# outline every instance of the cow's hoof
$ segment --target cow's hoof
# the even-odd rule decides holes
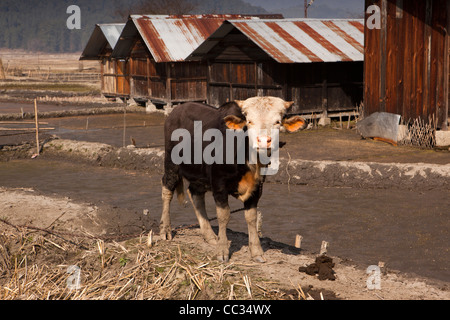
[[[211,238],[207,239],[205,237],[205,240],[208,244],[213,245],[217,245],[218,241],[217,242],[217,238],[213,237],[215,238]]]
[[[211,232],[203,232],[202,235],[204,239],[208,244],[213,245],[217,245],[218,243],[218,239],[215,233],[211,230]]]
[[[222,263],[227,263],[229,260],[229,256],[227,255],[218,255],[217,258],[218,261]]]
[[[254,261],[258,263],[265,263],[266,261],[266,259],[262,256],[256,256],[252,258],[253,260]]]

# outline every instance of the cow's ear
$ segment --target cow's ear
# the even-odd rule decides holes
[[[235,100],[234,102],[242,109],[244,106],[245,100]]]
[[[285,101],[284,104],[285,108],[287,109],[291,107],[294,103],[294,101]]]
[[[229,115],[224,118],[224,121],[226,125],[229,129],[238,130],[239,130],[243,129],[246,124],[246,121],[236,116],[232,115]]]
[[[298,116],[294,116],[283,120],[283,125],[286,129],[288,132],[292,133],[305,128],[306,126],[306,122],[302,117]]]

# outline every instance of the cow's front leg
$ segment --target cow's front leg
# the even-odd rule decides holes
[[[228,223],[230,219],[230,209],[227,203],[226,205],[217,205],[217,216],[219,224],[218,242],[217,247],[218,252],[217,259],[222,262],[229,262],[229,249],[227,236],[226,231]]]
[[[257,230],[257,211],[256,207],[252,207],[245,210],[245,218],[248,226],[249,244],[249,248],[251,255],[252,259],[257,262],[262,263],[267,262],[263,256],[263,250],[261,246],[260,241]]]

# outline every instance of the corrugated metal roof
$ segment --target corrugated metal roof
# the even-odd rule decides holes
[[[115,24],[97,24],[79,60],[94,60],[99,59],[103,49],[108,46],[113,50],[115,46],[126,23],[117,23]]]
[[[226,19],[258,19],[255,17],[236,15],[184,15],[180,16],[156,15],[131,15],[129,20],[113,53],[113,57],[123,58],[128,55],[132,42],[132,38],[136,36],[136,32],[139,33],[156,62],[175,62],[184,61],[197,47],[215,31],[217,30]]]
[[[276,61],[280,63],[336,62],[341,61],[364,61],[364,20],[336,19],[285,19],[283,20],[252,20],[248,21],[236,20],[231,20],[224,24],[190,55],[189,59],[193,60],[198,59],[205,54],[227,34],[234,28],[238,29]]]

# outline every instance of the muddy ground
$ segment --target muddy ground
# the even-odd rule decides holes
[[[316,255],[267,238],[262,238],[262,244],[268,263],[255,265],[249,258],[247,234],[229,230],[228,235],[231,242],[231,261],[222,265],[215,261],[214,248],[203,241],[195,228],[179,229],[173,241],[158,241],[158,237],[154,236],[152,248],[147,247],[147,234],[126,240],[106,238],[106,253],[103,261],[96,248],[97,243],[89,238],[104,235],[106,219],[112,220],[109,212],[106,216],[103,209],[88,203],[75,202],[69,199],[42,195],[31,189],[9,189],[1,188],[2,214],[8,217],[7,224],[1,223],[2,236],[8,240],[0,245],[4,257],[20,255],[19,270],[26,254],[30,274],[35,263],[52,275],[60,285],[41,289],[47,296],[40,296],[37,287],[22,277],[17,281],[23,285],[21,294],[15,293],[8,274],[13,273],[14,265],[9,261],[0,261],[0,292],[6,298],[37,299],[62,297],[73,298],[98,298],[107,291],[109,281],[115,283],[115,287],[127,289],[116,293],[118,298],[128,298],[185,299],[192,298],[194,294],[197,299],[289,299],[301,299],[300,286],[307,298],[321,299],[320,292],[324,299],[450,299],[447,283],[441,282],[431,282],[425,279],[413,278],[391,269],[382,269],[380,289],[370,291],[367,287],[368,276],[365,271],[346,259],[333,257],[335,280],[320,280],[315,276],[299,272],[299,268],[314,263]],[[171,255],[169,264],[159,261],[147,266],[149,276],[153,276],[155,272],[171,279],[174,283],[160,292],[139,296],[136,287],[145,284],[125,275],[140,266],[140,257],[145,256],[158,260],[157,256]],[[78,295],[65,289],[68,275],[64,273],[69,265],[79,265],[83,277]],[[26,228],[22,226],[15,228],[10,225],[25,225],[49,229],[51,233]],[[245,290],[244,276],[250,277],[251,293]],[[38,238],[41,245],[34,244],[34,252],[26,252],[27,247],[32,245]],[[194,279],[200,279],[208,285],[197,288]],[[103,274],[103,283],[101,292],[96,281]],[[171,259],[179,253],[178,265],[172,265]],[[190,274],[183,260],[189,260]],[[221,275],[213,272],[209,268],[221,270]],[[14,239],[10,234],[17,234]],[[94,290],[99,290],[97,297]],[[196,272],[199,276],[193,277]]]
[[[379,142],[361,139],[354,130],[328,129],[311,130],[291,135],[283,135],[281,139],[288,143],[281,153],[282,161],[279,174],[270,181],[271,185],[327,187],[378,189],[420,190],[448,194],[450,189],[449,152],[444,150],[421,150],[405,147],[395,147]],[[381,277],[382,290],[367,289],[367,266],[341,257],[334,256],[336,281],[320,281],[315,277],[298,272],[298,267],[313,263],[318,252],[310,247],[301,251],[287,244],[265,236],[262,241],[268,263],[256,266],[249,260],[246,234],[231,226],[228,233],[231,241],[231,262],[224,267],[230,269],[233,276],[219,286],[211,285],[210,289],[196,294],[196,298],[211,298],[214,290],[222,292],[220,298],[229,298],[232,291],[237,290],[237,297],[249,299],[245,292],[238,292],[243,285],[242,274],[249,276],[259,290],[252,298],[298,299],[298,284],[318,299],[320,291],[328,299],[450,299],[448,280],[425,278],[407,274],[388,267]],[[42,153],[38,160],[45,162],[58,161],[108,167],[150,174],[157,185],[161,171],[163,114],[129,113],[125,115],[80,115],[56,118],[47,117],[45,126],[56,128],[41,135]],[[94,235],[107,241],[107,246],[115,246],[111,235],[117,236],[115,242],[126,248],[129,243],[118,237],[124,234],[133,236],[153,230],[157,233],[158,215],[150,208],[150,214],[116,203],[111,199],[100,202],[60,196],[57,191],[45,192],[24,184],[4,187],[0,190],[1,216],[14,225],[27,225],[80,235]],[[179,230],[172,243],[159,242],[151,249],[144,246],[139,250],[151,255],[153,250],[173,250],[173,246],[187,246],[202,256],[196,263],[216,264],[213,249],[198,236],[198,228]],[[0,161],[15,161],[28,158],[35,152],[34,134],[1,136]],[[44,256],[40,263],[56,269],[58,265],[81,264],[85,267],[83,250],[62,254],[56,246],[51,250],[38,253]],[[56,236],[42,231],[18,230],[4,224],[0,228],[4,232],[36,232],[70,251],[67,243]],[[445,212],[438,237],[444,242],[441,261],[448,264],[448,230],[445,226]],[[192,298],[194,289],[174,291],[168,296],[148,296],[148,298]],[[419,238],[426,250],[432,230]],[[3,268],[0,285],[5,285],[8,279]],[[128,261],[137,261],[135,251],[130,250]],[[123,267],[118,260],[112,264],[117,270]],[[88,242],[84,246],[91,252],[94,245]],[[134,142],[136,147],[122,148],[124,141],[126,146]],[[187,288],[195,287],[195,282],[191,279]],[[435,199],[441,202],[448,198],[439,196]],[[123,132],[124,119],[126,124],[125,139]],[[63,257],[56,262],[53,256]],[[445,203],[439,203],[437,207],[445,207]],[[180,276],[180,284],[187,279]],[[21,298],[37,297],[30,294]],[[128,217],[134,217],[130,226]],[[126,298],[140,297],[129,294]],[[240,278],[232,278],[241,272]]]

